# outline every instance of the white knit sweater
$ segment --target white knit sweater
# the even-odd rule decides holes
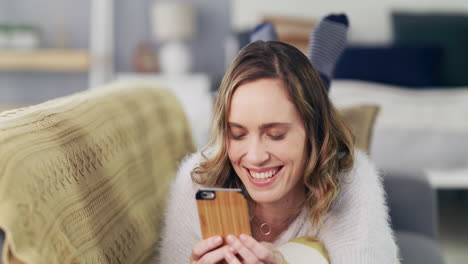
[[[304,236],[314,236],[324,243],[327,250],[332,264],[395,264],[397,260],[397,247],[389,223],[386,203],[380,177],[366,155],[360,151],[356,151],[354,169],[343,175],[340,192],[330,211],[324,218],[324,224],[318,230],[312,226],[307,217],[308,213],[305,208],[288,229],[279,236],[274,245],[279,246],[294,238]],[[181,164],[178,174],[170,192],[167,211],[165,217],[158,263],[188,263],[193,245],[201,239],[201,233],[195,197],[195,193],[199,186],[193,183],[190,176],[190,171],[200,162],[201,156],[199,152],[185,159]]]

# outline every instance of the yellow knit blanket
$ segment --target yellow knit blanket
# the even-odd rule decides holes
[[[178,161],[189,152],[194,150],[189,128],[183,111],[177,99],[167,90],[140,84],[114,84],[51,101],[42,104],[0,114],[0,228],[6,232],[6,238],[2,256],[4,263],[146,263],[151,256],[158,238],[160,213],[164,207],[167,188],[177,168]]]

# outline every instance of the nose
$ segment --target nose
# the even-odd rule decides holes
[[[267,147],[264,142],[263,143],[261,139],[254,139],[249,142],[246,155],[244,158],[248,162],[253,165],[260,166],[269,160],[270,156]]]

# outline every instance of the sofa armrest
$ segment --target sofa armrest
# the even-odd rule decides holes
[[[431,186],[428,180],[424,174],[420,172],[403,172],[389,171],[384,173],[383,181],[385,190],[387,194],[387,200],[393,229],[399,231],[408,231],[423,234],[431,238],[436,238],[437,234],[437,207],[436,192]]]

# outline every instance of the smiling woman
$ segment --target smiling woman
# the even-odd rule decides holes
[[[161,263],[216,263],[223,261],[230,263],[334,263],[397,263],[397,250],[388,221],[387,210],[380,180],[375,169],[364,154],[354,150],[354,138],[348,126],[330,102],[326,89],[319,75],[305,55],[297,49],[287,44],[275,41],[257,41],[245,47],[231,65],[224,76],[216,103],[212,139],[205,150],[192,156],[182,164],[175,182],[172,187],[161,248]],[[241,188],[247,193],[250,207],[252,235],[228,236],[224,242],[219,235],[202,240],[194,198],[195,190],[202,187]]]
[[[270,222],[274,222],[274,215],[282,215],[274,212],[281,208],[297,208],[296,215],[300,210],[299,206],[305,199],[304,185],[301,180],[303,175],[307,156],[307,143],[304,123],[294,105],[289,99],[284,82],[277,78],[265,78],[241,84],[233,94],[229,116],[229,138],[228,157],[237,175],[253,201],[258,204],[257,209],[265,206],[265,210],[254,213],[260,220],[271,218]],[[273,242],[275,237],[269,236],[264,239]],[[290,146],[299,146],[294,148]]]

